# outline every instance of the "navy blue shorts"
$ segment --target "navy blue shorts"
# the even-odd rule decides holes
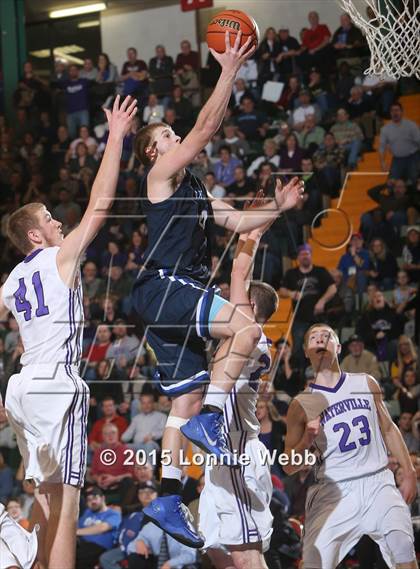
[[[213,288],[206,288],[200,283],[188,277],[166,275],[162,269],[159,275],[135,284],[133,291],[133,306],[146,327],[146,338],[157,358],[159,379],[162,392],[169,396],[179,395],[207,385],[210,379],[207,371],[206,340],[210,338],[210,314],[212,306],[221,307],[224,300],[216,294]]]

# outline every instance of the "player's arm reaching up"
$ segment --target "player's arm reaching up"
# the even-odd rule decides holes
[[[370,390],[373,393],[381,431],[385,444],[390,453],[395,456],[402,469],[404,478],[399,488],[402,495],[407,504],[411,504],[415,499],[417,491],[417,484],[416,471],[412,464],[407,447],[397,426],[393,421],[383,401],[382,391],[376,380],[372,377],[368,375],[368,382]]]
[[[80,259],[86,248],[92,241],[105,221],[112,206],[115,195],[119,172],[123,140],[130,129],[132,121],[137,111],[136,100],[128,97],[120,104],[120,96],[116,97],[112,111],[105,109],[106,116],[109,124],[109,135],[99,171],[94,181],[88,205],[79,226],[70,233],[63,241],[57,256],[57,263],[59,272],[62,279],[69,287],[73,287],[75,276],[78,270]]]
[[[178,172],[189,165],[201,150],[206,146],[213,136],[219,129],[225,114],[231,95],[237,72],[246,59],[251,56],[256,47],[251,47],[251,37],[240,47],[242,32],[238,32],[234,45],[231,48],[229,32],[225,34],[226,49],[224,53],[219,53],[211,49],[212,54],[222,67],[221,74],[213,92],[200,112],[193,128],[181,143],[176,145],[163,155],[159,156],[156,166],[150,172],[148,186],[153,198],[154,193],[163,198],[168,189],[167,182]],[[153,153],[153,148],[149,147],[149,152]],[[164,188],[160,187],[163,183]]]

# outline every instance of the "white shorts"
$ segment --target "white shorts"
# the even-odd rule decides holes
[[[7,569],[11,567],[18,567],[24,569],[31,569],[37,554],[38,544],[36,530],[34,529],[30,534],[9,516],[5,510],[4,506],[0,503],[0,569]]]
[[[33,479],[37,486],[43,482],[64,483],[79,487],[83,486],[86,467],[87,443],[87,420],[89,408],[89,387],[80,377],[76,368],[71,366],[29,365],[23,367],[20,373],[12,376],[8,383],[5,406],[9,421],[16,434],[18,446],[24,462],[26,479]]]
[[[369,535],[379,546],[385,561],[390,568],[395,568],[392,551],[390,551],[384,538],[390,532],[394,530],[402,531],[409,535],[414,542],[412,523],[409,509],[395,485],[393,474],[388,468],[375,474],[357,479],[335,483],[330,481],[313,485],[308,491],[306,503],[306,510],[303,545],[304,569],[335,569],[340,562],[358,542],[363,535]]]
[[[262,542],[263,551],[268,550],[272,531],[272,523],[273,519],[269,507],[272,494],[272,484],[269,466],[261,464],[261,455],[266,447],[256,438],[250,439],[247,433],[236,433],[230,435],[234,448],[238,449],[240,455],[244,453],[250,457],[250,465],[236,468],[221,466],[206,467],[205,476],[205,486],[200,496],[199,509],[199,527],[205,538],[205,549],[212,548],[218,548],[222,545],[227,546]]]

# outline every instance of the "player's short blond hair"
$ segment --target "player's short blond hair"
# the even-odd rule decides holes
[[[339,338],[337,334],[333,328],[326,324],[321,323],[317,323],[312,325],[311,325],[309,329],[306,332],[304,336],[304,347],[306,348],[308,343],[309,337],[311,333],[314,329],[321,328],[323,328],[329,330],[336,341],[338,345],[340,342]]]
[[[28,236],[28,232],[33,229],[40,229],[39,217],[38,215],[40,211],[44,206],[42,203],[38,203],[30,203],[23,206],[11,214],[7,221],[6,231],[9,238],[12,242],[20,251],[26,255],[32,250],[33,245]]]

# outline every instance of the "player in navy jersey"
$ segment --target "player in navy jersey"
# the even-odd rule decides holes
[[[253,52],[249,40],[240,48],[240,32],[232,48],[227,32],[225,53],[212,52],[223,70],[212,94],[200,113],[193,129],[182,142],[168,125],[161,123],[149,125],[140,130],[135,141],[136,156],[147,166],[141,190],[143,212],[147,218],[149,244],[144,256],[144,264],[134,288],[133,303],[146,328],[146,337],[157,357],[162,391],[174,399],[163,438],[162,450],[170,453],[170,463],[162,466],[162,496],[149,506],[147,513],[154,521],[174,537],[193,547],[202,547],[203,541],[189,523],[180,499],[181,483],[180,453],[183,443],[181,432],[204,451],[218,455],[229,455],[222,429],[224,404],[247,359],[258,344],[261,334],[261,327],[242,310],[220,297],[209,285],[211,274],[210,235],[213,222],[232,231],[248,232],[264,224],[298,203],[303,193],[303,184],[295,177],[284,189],[276,188],[275,198],[255,210],[238,211],[207,194],[202,182],[185,169],[219,129],[227,108],[236,74],[242,64]],[[204,343],[208,337],[222,340],[212,363],[211,380],[200,415],[204,387],[209,381]]]
[[[362,373],[343,373],[337,361],[341,348],[335,331],[323,324],[315,324],[306,332],[304,348],[316,373],[315,381],[292,401],[288,411],[285,450],[291,457],[292,450],[303,456],[306,449],[313,449],[318,458],[315,473],[316,482],[308,491],[306,503],[303,561],[305,569],[334,569],[358,542],[363,535],[368,535],[377,542],[388,566],[394,569],[417,569],[412,522],[408,506],[416,496],[416,473],[398,427],[394,424],[382,399],[381,389],[373,377]],[[396,458],[403,472],[403,481],[397,490],[393,474],[388,468],[388,451]],[[290,475],[303,467],[290,464],[283,468]]]
[[[25,477],[34,481],[36,488],[30,524],[40,524],[38,558],[41,567],[51,569],[72,569],[75,564],[75,551],[80,489],[83,485],[86,466],[87,440],[86,434],[89,405],[89,389],[79,375],[83,326],[82,293],[80,269],[80,262],[86,248],[90,244],[105,221],[115,197],[123,139],[129,130],[136,111],[136,101],[127,96],[121,106],[117,97],[112,111],[106,110],[109,127],[109,137],[99,171],[93,185],[87,209],[78,227],[64,238],[60,223],[54,219],[42,203],[27,204],[12,214],[8,221],[8,235],[13,244],[27,256],[13,269],[0,291],[0,318],[5,317],[10,310],[17,321],[24,346],[21,372],[11,377],[7,388],[5,406],[10,423],[15,432],[25,468]],[[9,547],[20,546],[19,536],[10,536]]]

